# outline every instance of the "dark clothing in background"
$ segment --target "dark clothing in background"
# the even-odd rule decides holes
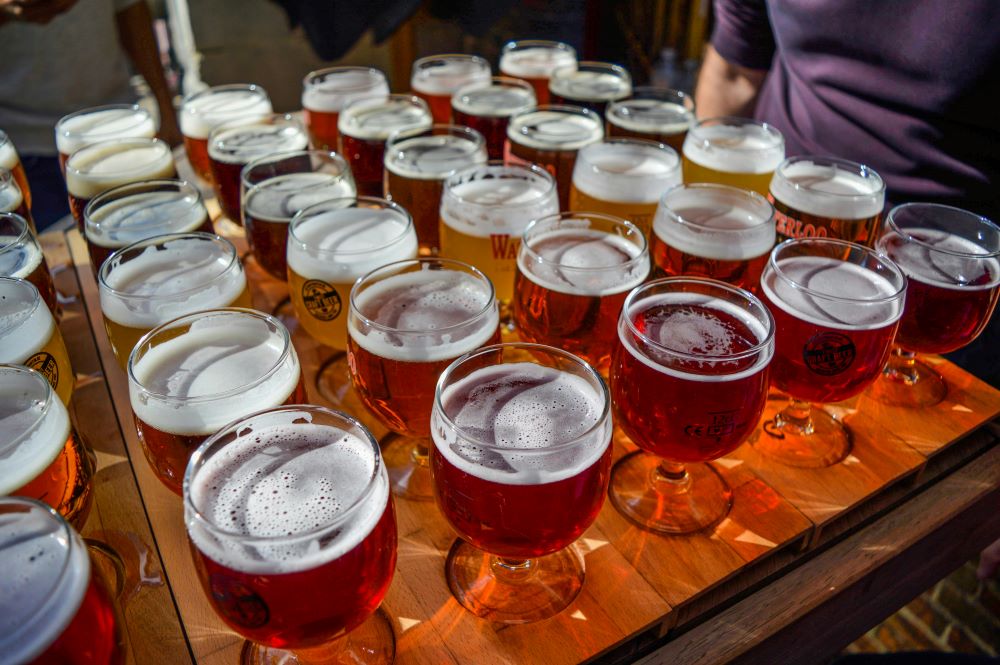
[[[31,187],[32,199],[31,213],[39,233],[69,214],[68,195],[57,156],[22,155],[21,160]]]
[[[288,15],[291,27],[301,25],[312,48],[322,60],[335,60],[346,54],[369,28],[373,29],[375,42],[379,43],[391,35],[394,30],[420,7],[421,0],[368,0],[361,2],[329,0],[274,0]]]

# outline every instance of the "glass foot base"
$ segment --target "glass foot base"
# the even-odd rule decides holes
[[[947,394],[947,385],[943,377],[926,363],[916,361],[907,373],[896,371],[888,367],[869,390],[869,397],[883,404],[909,408],[931,407],[943,401]]]
[[[733,501],[732,490],[723,478],[711,465],[702,463],[684,464],[682,475],[663,473],[663,460],[652,454],[636,451],[622,458],[613,468],[608,496],[617,510],[640,527],[652,531],[675,534],[690,534],[714,527],[730,512]]]
[[[363,413],[364,411],[359,399],[353,387],[349,372],[348,361],[346,352],[340,351],[335,351],[321,366],[316,377],[316,386],[319,394],[335,408],[350,413]]]
[[[750,443],[757,452],[785,465],[802,468],[821,468],[833,465],[841,461],[849,454],[852,444],[850,431],[844,424],[822,409],[812,408],[810,412],[811,429],[807,430],[782,417],[781,403],[769,402],[763,417],[763,425],[750,436]]]
[[[455,541],[448,554],[445,573],[449,587],[459,603],[476,616],[496,623],[509,624],[530,623],[548,618],[560,612],[572,603],[582,588],[584,577],[584,561],[574,545],[548,556],[522,561],[508,561],[485,552],[460,539]]]
[[[388,473],[393,494],[398,497],[410,500],[425,501],[433,501],[433,485],[427,457],[426,441],[407,437],[394,433],[389,433],[381,439],[380,445],[384,462]]]
[[[330,665],[387,664],[392,663],[395,653],[395,638],[390,620],[380,608],[362,624],[345,636],[332,642],[314,647],[293,650],[288,650],[260,645],[248,641],[244,643],[239,661],[244,665]]]

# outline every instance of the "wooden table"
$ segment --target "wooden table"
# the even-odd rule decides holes
[[[951,387],[945,403],[922,411],[884,407],[862,396],[834,407],[857,434],[852,453],[844,463],[822,470],[793,469],[769,463],[747,445],[716,463],[736,491],[734,512],[710,533],[681,537],[656,536],[633,527],[608,504],[578,544],[586,559],[587,577],[583,592],[565,612],[541,623],[502,627],[473,617],[452,600],[443,576],[445,554],[455,536],[431,503],[397,501],[400,542],[397,572],[383,606],[395,623],[398,663],[696,663],[749,662],[814,663],[832,654],[1000,536],[1000,394],[944,360],[934,360]],[[79,381],[71,406],[77,430],[97,452],[96,503],[84,534],[105,540],[124,554],[133,572],[123,610],[131,663],[236,663],[242,641],[215,616],[199,585],[187,547],[180,500],[159,483],[148,466],[132,424],[125,376],[116,363],[104,333],[96,288],[83,241],[74,229],[67,234],[46,234],[42,241],[61,292],[78,297],[67,306],[61,325]],[[324,403],[314,388],[316,370],[329,353],[293,326],[293,336],[313,402]],[[284,285],[267,277],[251,261],[247,264],[256,306],[269,312],[285,294]],[[385,431],[359,407],[355,413],[379,436]],[[615,440],[616,459],[634,447],[620,435]]]

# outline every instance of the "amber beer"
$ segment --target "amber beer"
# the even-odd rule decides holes
[[[771,180],[769,197],[776,210],[778,240],[803,237],[826,237],[837,238],[872,246],[885,200],[885,186],[880,176],[869,167],[853,162],[836,158],[813,156],[799,156],[790,158],[781,163]]]
[[[688,130],[696,123],[694,100],[684,92],[667,88],[651,87],[635,87],[629,98],[609,103],[606,113],[607,134],[611,137],[642,138],[664,143],[680,153]]]
[[[23,165],[20,160],[18,152],[7,134],[0,128],[0,169],[6,169],[11,173],[23,198],[26,211],[30,210],[31,204],[31,191]],[[0,201],[4,196],[0,194]]]
[[[488,84],[492,74],[489,63],[479,56],[463,54],[444,54],[420,58],[413,63],[411,77],[411,88],[414,93],[426,101],[430,109],[435,123],[444,124],[451,122],[451,98],[456,91],[464,86],[474,83]]]
[[[65,116],[58,121],[55,127],[55,138],[61,166],[65,175],[66,163],[72,154],[83,148],[96,143],[125,138],[155,138],[157,125],[150,112],[136,104],[114,104],[84,109]]]
[[[0,496],[14,495],[32,498],[46,503],[79,529],[85,524],[92,503],[91,488],[94,469],[91,454],[73,430],[67,410],[43,375],[34,370],[14,365],[0,365]]]
[[[573,172],[578,151],[585,146],[604,139],[603,124],[599,116],[589,109],[573,106],[541,106],[517,113],[511,118],[507,132],[511,159],[540,165],[552,174],[556,181],[561,210],[568,210],[569,194]]]
[[[105,191],[125,184],[147,180],[173,178],[177,176],[170,147],[160,139],[140,138],[127,138],[92,144],[73,153],[66,163],[66,177],[70,208],[81,232],[84,232],[84,211],[89,201]]]
[[[36,228],[27,203],[18,184],[10,170],[0,166],[0,213],[14,213],[25,219],[29,226],[34,232]]]
[[[141,337],[153,329],[179,316],[202,310],[227,307],[252,307],[246,278],[235,248],[228,240],[209,233],[195,232],[151,237],[116,251],[103,263],[98,275],[99,293],[103,318],[110,345],[122,368],[126,368],[129,355]]]
[[[362,624],[378,607],[390,584],[395,569],[397,536],[394,508],[377,441],[362,425],[348,415],[316,406],[291,406],[268,410],[237,420],[206,441],[193,455],[184,479],[185,522],[197,573],[207,597],[218,615],[235,631],[262,648],[298,649],[338,639]],[[382,643],[375,643],[341,662],[368,663],[380,651],[392,652],[392,633],[388,630]],[[330,645],[329,654],[348,655]]]
[[[759,287],[760,278],[775,240],[775,210],[764,197],[755,192],[715,184],[692,184],[671,189],[662,197],[653,224],[651,247],[655,275],[660,276],[692,276],[709,277],[756,292]]]
[[[285,404],[302,404],[306,398],[298,359],[287,330],[276,318],[251,309],[225,308],[201,311],[174,319],[145,335],[134,348],[128,362],[129,394],[138,434],[148,461],[157,477],[176,494],[181,495],[183,475],[190,456],[206,439],[228,423],[261,410]]]
[[[648,238],[659,199],[668,190],[682,182],[680,157],[673,149],[659,143],[637,139],[606,139],[601,142],[588,145],[580,150],[574,169],[569,199],[569,210],[607,213],[627,219],[641,229]]]
[[[77,532],[49,507],[37,501],[20,497],[0,498],[0,568],[3,572],[4,593],[0,593],[0,614],[4,619],[4,630],[0,632],[0,650],[6,663],[97,665],[119,665],[124,662],[124,646],[112,597],[88,556],[88,548]]]
[[[90,201],[84,211],[85,236],[93,270],[96,277],[102,264],[114,251],[150,237],[172,233],[213,232],[212,224],[198,189],[185,181],[167,178],[167,180],[151,180],[127,184],[102,193]]]
[[[625,68],[611,63],[592,61],[581,61],[555,69],[549,78],[549,90],[551,102],[555,104],[584,106],[597,113],[603,118],[608,103],[631,96],[632,84],[631,76]]]
[[[52,315],[31,283],[20,279],[0,277],[0,300],[4,307],[0,311],[0,362],[21,365],[34,369],[46,377],[64,405],[68,406],[73,391],[75,378],[63,338]]]
[[[296,151],[265,156],[247,165],[243,171],[243,223],[246,229],[248,241],[258,263],[275,278],[283,281],[287,280],[287,244],[289,223],[297,212],[322,201],[356,196],[356,190],[350,167],[340,155],[327,151]]]
[[[503,158],[507,126],[512,115],[520,111],[537,105],[533,88],[527,82],[505,77],[493,77],[489,84],[477,81],[461,88],[456,92],[451,101],[454,120],[456,124],[470,127],[481,133],[485,137],[489,158],[498,160]]]
[[[326,346],[342,350],[347,348],[347,311],[351,288],[356,280],[369,272],[389,263],[417,257],[417,239],[410,215],[401,207],[385,200],[366,197],[354,197],[317,204],[303,210],[291,222],[287,252],[289,292],[298,320],[311,335]]]
[[[14,213],[0,213],[0,277],[9,277],[25,279],[36,287],[49,310],[55,314],[60,311],[52,278],[43,252],[37,238],[25,219]]]
[[[574,64],[577,57],[575,49],[569,45],[562,42],[546,40],[518,40],[509,42],[503,46],[499,64],[500,71],[503,75],[527,81],[534,89],[538,104],[550,104],[548,85],[552,72],[561,67]]]
[[[699,121],[688,133],[682,146],[684,183],[716,183],[755,191],[766,197],[772,176],[784,157],[785,150],[784,139],[780,132],[771,125],[746,118],[722,117]]]
[[[340,66],[317,70],[309,73],[303,80],[302,106],[305,121],[314,148],[339,152],[338,128],[339,114],[350,103],[364,99],[385,99],[389,94],[389,88],[384,72],[370,67]]]
[[[650,270],[648,250],[644,233],[625,219],[595,213],[568,212],[535,220],[526,229],[519,249],[514,290],[514,320],[520,337],[524,340],[558,347],[582,357],[601,371],[606,371],[616,336],[615,323],[627,293],[646,279]]]
[[[184,98],[180,109],[179,122],[188,160],[197,175],[205,182],[213,182],[208,152],[208,136],[216,126],[239,119],[250,121],[268,117],[274,112],[267,92],[260,86],[252,84],[233,84],[217,86],[193,93]]]
[[[520,237],[530,221],[559,212],[554,178],[537,166],[504,166],[502,162],[493,162],[457,173],[446,180],[442,197],[440,235],[442,256],[466,261],[480,269],[492,281],[503,310],[509,305],[513,296],[514,278]]]
[[[440,248],[439,229],[439,215],[444,179],[465,168],[485,163],[487,156],[484,138],[480,133],[467,127],[448,125],[435,125],[426,130],[399,130],[388,139],[385,152],[386,197],[403,207],[412,215],[422,255],[435,255]]]

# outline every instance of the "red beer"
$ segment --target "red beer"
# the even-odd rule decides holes
[[[603,118],[607,107],[610,102],[623,99],[631,95],[632,89],[631,76],[625,68],[611,63],[592,61],[581,61],[555,69],[549,78],[549,91],[552,104],[563,105],[578,105],[592,110]]]
[[[456,92],[451,101],[454,120],[456,124],[467,126],[481,133],[485,137],[489,158],[495,160],[503,158],[509,120],[513,114],[536,105],[536,99],[532,87],[526,82],[516,79],[504,77],[493,77],[489,83],[477,81],[461,88]]]
[[[383,99],[389,95],[389,89],[384,73],[377,69],[369,67],[340,66],[313,71],[304,78],[302,98],[303,115],[310,134],[312,146],[317,149],[334,151],[339,150],[338,129],[339,114],[350,103],[364,99]]]
[[[503,47],[499,67],[502,74],[528,82],[534,89],[538,104],[550,104],[548,85],[550,75],[555,69],[576,63],[577,54],[574,48],[562,42],[545,40],[518,40],[506,43]]]
[[[481,57],[464,54],[445,54],[420,58],[413,63],[410,83],[412,91],[427,102],[435,123],[446,124],[451,121],[451,98],[456,91],[466,85],[478,82],[484,84],[488,83],[491,76],[491,69],[489,63]]]

